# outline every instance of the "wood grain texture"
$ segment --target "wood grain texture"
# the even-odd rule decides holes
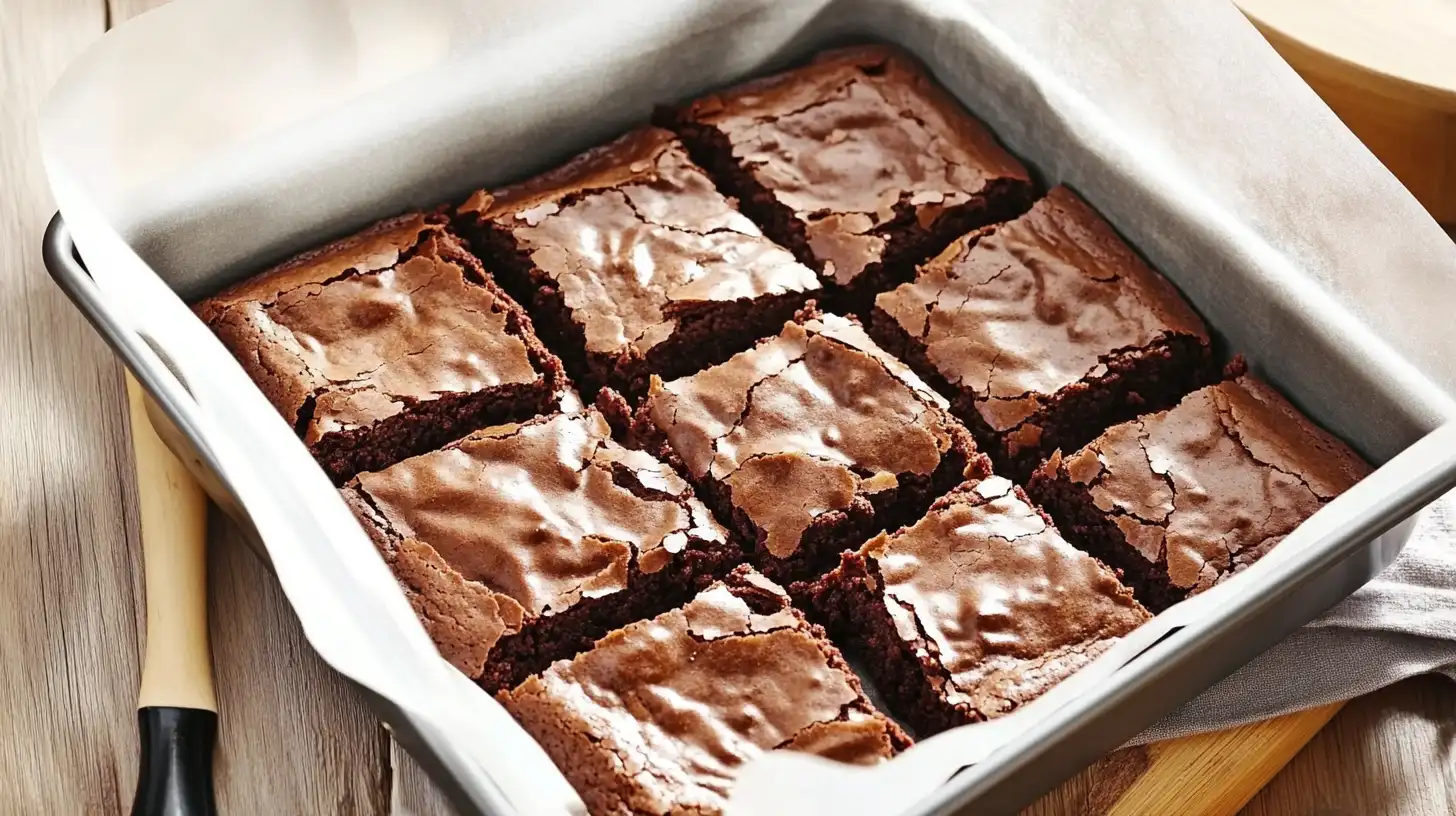
[[[242,529],[215,509],[209,520],[210,623],[220,720],[214,781],[220,812],[242,814],[388,814],[392,795],[388,737],[384,730],[343,680],[329,670],[308,645],[277,582],[247,544]],[[161,2],[112,2],[111,19],[116,24]],[[122,783],[129,797],[131,780]]]
[[[155,0],[0,0],[0,399],[6,421],[0,431],[0,542],[6,565],[0,578],[0,758],[0,812],[22,814],[120,813],[131,798],[136,759],[134,711],[143,595],[139,582],[137,500],[122,378],[115,360],[45,276],[38,251],[41,232],[53,209],[35,148],[34,108],[64,65],[113,22],[160,4]],[[211,523],[211,626],[221,719],[216,778],[222,813],[443,814],[450,812],[415,764],[392,744],[351,691],[310,651],[275,581],[247,548],[238,527],[214,513]],[[1432,816],[1456,811],[1451,724],[1456,718],[1456,689],[1442,681],[1423,678],[1357,701],[1346,708],[1244,811],[1251,816],[1389,814],[1393,816]],[[1169,755],[1166,746],[1114,753],[1042,800],[1031,812],[1043,814],[1107,813],[1136,789],[1154,762]]]
[[[1225,731],[1200,735],[1115,752],[1047,796],[1026,812],[1028,816],[1138,816],[1142,814],[1178,813],[1184,816],[1233,816],[1277,774],[1342,707],[1338,704]]]
[[[426,773],[401,746],[391,741],[390,750],[390,759],[393,777],[391,809],[392,816],[450,816],[456,812],[431,781]]]
[[[135,696],[138,673],[139,586],[136,579],[138,522],[122,379],[113,357],[42,270],[39,237],[53,209],[38,155],[34,114],[42,97],[68,62],[104,31],[104,10],[96,0],[5,0],[0,5],[0,399],[5,423],[0,428],[0,625],[0,774],[5,809],[20,813],[113,812],[130,799],[136,772]]]
[[[125,376],[136,472],[145,594],[145,642],[138,699],[138,707],[171,706],[217,711],[207,620],[207,495],[160,437],[153,425],[170,426],[133,376]]]
[[[1105,811],[1110,816],[1134,816],[1138,814],[1178,812],[1187,816],[1224,816],[1234,814],[1274,777],[1340,709],[1340,703],[1225,731],[1203,734],[1148,746],[1149,766]]]
[[[1340,714],[1244,809],[1244,816],[1431,816],[1456,813],[1456,685],[1441,676],[1417,677],[1347,704]]]
[[[211,630],[214,649],[220,721],[215,779],[221,813],[246,814],[385,814],[389,812],[388,742],[383,728],[348,686],[320,660],[307,643],[275,579],[247,544],[242,530],[216,509],[210,519]]]
[[[1456,5],[1440,0],[1385,0],[1379,4],[1360,0],[1236,0],[1239,7],[1340,118],[1439,221],[1456,225],[1456,62],[1450,49],[1456,41]]]

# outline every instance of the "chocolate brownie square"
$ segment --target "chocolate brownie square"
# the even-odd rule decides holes
[[[914,267],[967,230],[1021,214],[1036,192],[1027,171],[912,58],[890,48],[871,46],[824,52],[806,66],[705,97],[677,111],[662,110],[658,120],[679,132],[692,154],[769,234],[818,271],[842,298],[838,305],[857,312],[868,306],[874,294],[910,277]]]
[[[908,369],[878,348],[853,319],[806,310],[774,337],[700,374],[665,383],[657,379],[633,420],[631,439],[678,466],[695,483],[705,500],[753,548],[752,559],[770,577],[785,583],[814,576],[836,564],[840,552],[858,547],[875,532],[911,521],[935,499],[968,477],[989,475],[989,461],[977,452],[970,434],[948,413],[947,404]]]
[[[951,398],[953,407],[1003,474],[1022,481],[1054,450],[1074,451],[1109,426],[1146,411],[1166,408],[1194,389],[1218,379],[1205,325],[1169,282],[1148,267],[1091,208],[1065,187],[1056,187],[1019,219],[966,235],[920,269],[914,281],[877,296],[869,330],[874,338]]]
[[[507,289],[527,304],[548,343],[561,354],[589,400],[605,384],[635,397],[645,391],[649,374],[675,378],[721,361],[778,329],[820,286],[814,273],[760,233],[688,158],[685,149],[669,131],[646,127],[584,154],[556,170],[514,186],[474,195],[459,211],[457,220],[476,248],[483,252]]]
[[[566,380],[559,360],[540,343],[525,312],[490,280],[477,261],[448,230],[446,216],[414,214],[383,221],[356,235],[299,256],[200,303],[195,308],[298,434],[337,484],[361,470],[378,469],[492,423],[527,418],[550,409]]]
[[[1371,472],[1369,466],[1337,439],[1310,422],[1268,385],[1246,375],[1195,391],[1172,408],[1117,425],[1080,450],[1065,456],[1055,454],[1037,471],[1027,491],[1050,512],[1065,535],[1077,546],[1119,569],[1142,603],[1156,612],[1216,584],[1259,559],[1316,510]]]
[[[959,725],[1003,715],[1030,701],[1096,658],[1119,639],[1151,617],[1107,567],[1065,542],[1051,523],[1008,479],[996,477],[965,484],[936,502],[926,516],[892,534],[882,534],[855,553],[845,553],[840,566],[813,584],[807,599],[833,636],[857,645],[887,706],[923,737]]]
[[[905,733],[875,710],[836,648],[789,603],[783,591],[752,571],[741,568],[679,609],[613,632],[575,660],[559,662],[498,698],[544,748],[585,801],[590,814],[723,814],[739,768],[764,752],[781,749],[805,751],[848,763],[873,764],[910,745]]]
[[[491,692],[512,686],[556,659],[572,656],[615,627],[672,608],[740,561],[742,554],[678,475],[648,454],[614,444],[604,419],[592,410],[483,429],[440,450],[406,460],[379,472],[362,472],[343,489],[344,496],[384,556],[445,657]]]

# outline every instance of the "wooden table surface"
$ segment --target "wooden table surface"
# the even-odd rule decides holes
[[[136,774],[135,702],[142,607],[136,494],[122,374],[118,362],[45,275],[40,256],[40,235],[53,210],[33,131],[37,106],[64,66],[112,24],[146,8],[147,0],[0,0],[0,420],[0,655],[0,811],[21,814],[116,813],[128,808]],[[222,813],[445,813],[424,776],[401,754],[355,696],[312,654],[274,581],[224,519],[215,517],[213,528],[211,619],[221,716],[216,782]],[[1354,701],[1243,811],[1261,816],[1399,814],[1421,816],[1456,812],[1456,764],[1453,760],[1456,687],[1435,678],[1420,678]],[[1074,779],[1033,808],[1038,815],[1095,812],[1100,791],[1118,771],[1113,758]]]

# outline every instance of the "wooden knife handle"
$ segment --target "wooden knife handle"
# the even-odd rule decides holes
[[[135,816],[210,816],[215,812],[211,776],[211,761],[217,723],[207,617],[206,564],[207,499],[201,488],[156,433],[148,417],[145,394],[130,374],[126,375],[137,476],[146,595],[146,642],[138,704],[141,756],[138,785],[132,811]]]

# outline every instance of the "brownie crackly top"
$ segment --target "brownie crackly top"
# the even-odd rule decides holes
[[[488,424],[530,417],[549,406],[564,381],[559,360],[540,343],[525,312],[492,282],[479,263],[448,230],[445,216],[414,214],[383,221],[358,234],[304,254],[202,302],[195,309],[237,359],[337,483],[362,469],[379,468]]]
[[[896,488],[899,475],[930,476],[965,431],[944,412],[945,402],[904,366],[875,346],[857,323],[833,314],[786,324],[782,333],[721,365],[690,377],[666,383],[656,382],[644,407],[694,478],[724,483],[731,491],[733,504],[766,533],[765,549],[774,557],[786,557],[798,547],[799,539],[818,514],[848,507],[857,494]]]
[[[354,503],[407,587],[415,573],[453,574],[492,595],[478,631],[437,638],[454,662],[473,677],[479,675],[487,651],[499,635],[519,629],[523,620],[561,613],[584,598],[600,597],[626,589],[631,568],[652,574],[694,541],[723,542],[726,535],[680,477],[648,454],[616,445],[601,414],[591,411],[484,429],[439,451],[408,459],[383,471],[361,473],[349,487],[360,500]],[[427,626],[450,628],[460,618],[433,620],[426,613]],[[422,584],[415,591],[431,592]]]
[[[1305,419],[1276,392],[1248,375],[1194,392],[1172,409],[1118,425],[1077,453],[1043,466],[1046,473],[1061,472],[1068,481],[1087,490],[1097,509],[1108,515],[1130,546],[1150,564],[1163,564],[1171,587],[1183,592],[1204,590],[1263,555],[1314,512],[1369,473],[1370,467],[1340,442]]]
[[[734,158],[802,224],[807,241],[828,279],[845,285],[871,265],[883,261],[892,234],[906,220],[929,229],[945,212],[980,197],[998,182],[1008,182],[1022,194],[1031,190],[1026,170],[999,146],[991,135],[928,77],[914,60],[892,49],[870,46],[826,52],[807,66],[700,99],[679,115],[686,120],[711,126],[725,136]]]
[[[1043,406],[1047,398],[1069,385],[1105,374],[1109,358],[1134,350],[1146,349],[1179,334],[1208,345],[1205,325],[1167,281],[1147,267],[1098,215],[1069,190],[1058,186],[1020,218],[962,238],[922,269],[914,281],[877,297],[875,305],[921,345],[930,365],[951,385],[972,395],[975,410],[993,433],[1010,432]]]
[[[459,209],[462,216],[510,233],[517,252],[528,255],[537,270],[554,280],[575,321],[581,325],[588,353],[643,353],[672,336],[681,313],[701,305],[818,289],[818,278],[785,250],[763,237],[758,228],[719,193],[670,132],[646,127],[581,156],[562,167],[521,184],[474,196]]]
[[[868,543],[861,554],[877,563],[886,608],[904,641],[928,641],[951,686],[943,690],[949,701],[991,715],[1007,707],[1006,699],[1022,701],[1074,671],[1150,616],[1105,566],[1066,543],[1041,514],[1005,478],[993,477],[958,490],[940,501],[920,522]]]
[[[575,660],[557,662],[551,669],[500,695],[504,704],[544,746],[584,796],[592,813],[722,813],[740,765],[771,749],[805,750],[845,762],[872,763],[888,757],[909,740],[871,707],[841,656],[796,613],[778,588],[756,574],[740,572],[700,594],[683,608],[616,630]]]
[[[497,308],[498,293],[467,280],[464,271],[473,263],[441,224],[418,214],[388,222],[375,230],[244,283],[203,304],[200,316],[208,323],[250,322],[258,333],[257,358],[274,379],[264,384],[288,419],[296,423],[307,399],[315,400],[304,440],[311,442],[326,433],[379,420],[403,410],[409,401],[432,399],[443,392],[463,392],[503,383],[529,383],[539,378],[521,338],[507,331],[507,313]]]

